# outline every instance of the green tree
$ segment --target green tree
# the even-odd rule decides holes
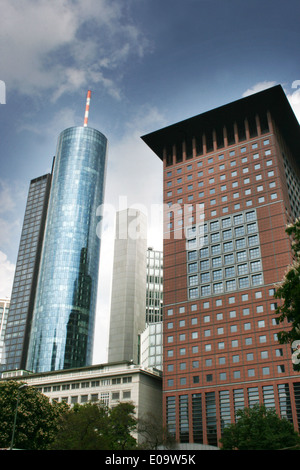
[[[136,448],[136,441],[131,433],[136,429],[136,424],[137,420],[134,416],[134,406],[130,403],[120,403],[113,408],[109,408],[101,403],[89,403],[82,405],[76,405],[65,413],[61,418],[58,432],[52,446],[53,450],[124,450]]]
[[[286,231],[292,240],[292,246],[294,261],[292,265],[288,269],[283,279],[276,287],[275,298],[282,300],[276,311],[279,316],[278,320],[280,323],[286,320],[289,322],[289,330],[285,330],[278,332],[278,339],[281,344],[287,343],[291,343],[296,340],[300,340],[300,219],[297,219],[294,224],[287,226]],[[300,365],[294,366],[295,370],[300,370]]]
[[[61,417],[59,429],[51,449],[60,450],[103,450],[109,448],[109,442],[107,437],[108,419],[108,411],[105,406],[92,403],[87,403],[83,405],[75,405]]]
[[[15,415],[16,419],[13,447],[28,450],[48,450],[55,437],[58,427],[59,418],[67,408],[66,404],[51,403],[47,397],[39,392],[33,387],[27,386],[23,382],[13,381],[0,382],[0,448],[10,448],[13,431]],[[24,387],[20,388],[23,384]]]
[[[284,448],[300,445],[300,438],[298,434],[294,429],[292,424],[286,418],[280,419],[274,409],[268,409],[262,405],[256,405],[251,408],[246,408],[237,412],[237,422],[225,428],[221,439],[222,449],[227,450],[278,450]]]
[[[134,405],[129,402],[121,402],[116,406],[110,409],[109,410],[109,426],[108,433],[110,440],[110,450],[127,450],[132,449],[136,447],[136,440],[131,434],[136,431],[137,427],[137,420],[134,415]]]

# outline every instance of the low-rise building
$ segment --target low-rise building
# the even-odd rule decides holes
[[[135,414],[137,419],[141,418],[149,412],[159,419],[162,415],[162,378],[160,372],[152,369],[147,369],[125,361],[118,363],[108,363],[73,369],[40,373],[32,373],[24,371],[11,371],[3,373],[1,380],[18,380],[36,388],[52,401],[65,402],[72,406],[76,403],[83,404],[89,402],[101,402],[110,407],[116,406],[120,402],[132,402],[135,407]]]

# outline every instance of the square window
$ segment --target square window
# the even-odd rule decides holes
[[[190,276],[189,279],[189,286],[193,286],[198,284],[198,275],[192,275],[194,276]]]
[[[244,238],[240,238],[242,239],[237,239],[236,242],[236,248],[238,249],[245,248],[246,246],[246,239]]]
[[[193,288],[189,290],[189,295],[190,299],[194,299],[199,297],[199,291],[198,287],[194,288]]]
[[[210,272],[208,271],[209,272],[205,272],[200,275],[201,279],[201,283],[206,283],[210,281]]]
[[[234,277],[235,275],[235,270],[234,266],[230,266],[232,267],[225,268],[225,277]]]
[[[202,286],[201,289],[201,295],[203,296],[212,294],[211,293],[211,289],[210,285],[205,285],[207,286]]]
[[[238,274],[240,275],[249,273],[248,272],[248,267],[247,263],[243,263],[245,264],[238,265]]]
[[[221,245],[219,244],[215,245],[212,245],[211,248],[211,254],[213,255],[220,254],[221,252]]]
[[[200,267],[201,271],[209,269],[209,260],[205,260],[200,262]]]
[[[212,267],[216,267],[221,266],[222,262],[222,261],[221,257],[215,257],[217,258],[213,258],[212,261]]]
[[[233,242],[231,241],[229,242],[223,243],[223,248],[225,252],[232,251],[233,249]]]
[[[222,279],[222,270],[221,269],[213,271],[213,280],[217,280]]]
[[[262,274],[256,274],[258,275],[253,275],[252,278],[252,282],[253,286],[255,286],[263,284],[263,281]]]
[[[234,279],[232,280],[226,281],[226,290],[229,291],[236,290],[236,280]]]
[[[198,271],[198,263],[196,262],[194,263],[190,263],[188,266],[188,271],[189,273],[193,273]]]

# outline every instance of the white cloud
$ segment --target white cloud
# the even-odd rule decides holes
[[[264,90],[272,87],[276,85],[278,83],[274,81],[262,81],[264,82],[259,82],[252,87],[246,90],[242,95],[244,97],[257,93]]]
[[[291,85],[291,92],[287,91],[283,85],[283,87],[287,97],[294,112],[300,124],[300,80],[294,80]],[[250,88],[245,91],[242,95],[244,97],[251,95],[272,87],[278,84],[276,81],[262,81],[264,82],[259,82],[255,84]]]
[[[142,57],[147,43],[138,29],[130,20],[127,7],[122,0],[112,2],[106,0],[20,0],[0,0],[0,15],[1,19],[0,42],[1,66],[3,77],[9,91],[17,90],[21,93],[30,94],[51,91],[57,100],[63,92],[71,92],[91,83],[100,83],[112,96],[119,97],[120,93],[116,72],[114,79],[105,72],[114,70],[132,55]],[[127,8],[126,15],[123,10]]]
[[[2,180],[4,179],[0,179],[0,214],[2,214],[10,211],[14,209],[16,205],[15,198],[14,200],[14,195],[12,194],[11,187],[8,183],[9,182]]]
[[[287,97],[299,122],[300,124],[300,85],[299,83],[299,88],[296,87],[295,91],[293,91],[290,93],[287,92]]]
[[[17,128],[19,132],[23,131],[27,131],[44,136],[47,134],[48,136],[58,138],[59,134],[65,129],[74,126],[78,125],[78,122],[74,108],[67,107],[63,107],[57,111],[49,121],[47,121],[47,125],[43,126],[39,126],[34,123],[33,124],[29,122],[25,121]],[[83,123],[83,117],[82,120]]]
[[[6,255],[1,250],[0,253],[0,298],[10,297],[13,280],[14,276],[15,266],[8,260]]]
[[[131,122],[127,122],[127,128],[126,133],[122,139],[110,142],[108,156],[108,171],[106,189],[106,199],[107,203],[113,204],[118,208],[120,196],[126,197],[129,206],[139,204],[144,206],[150,216],[151,204],[162,203],[162,164],[158,157],[154,154],[142,140],[140,137],[151,129],[159,127],[163,125],[165,121],[163,116],[154,108],[147,108],[140,111]]]
[[[21,219],[23,216],[23,212],[27,195],[27,186],[23,185],[12,180],[8,182],[8,181],[2,178],[0,180],[0,224],[1,228],[0,233],[0,250],[5,250],[10,259],[12,250],[15,251],[15,246],[18,246],[18,239],[20,235],[21,227]]]

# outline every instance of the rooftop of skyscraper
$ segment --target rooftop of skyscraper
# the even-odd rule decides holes
[[[233,121],[243,121],[246,116],[254,116],[257,112],[265,113],[270,110],[276,123],[291,146],[291,150],[300,156],[300,131],[299,124],[285,94],[280,84],[257,93],[219,107],[187,119],[145,135],[141,137],[143,140],[158,156],[162,160],[165,146],[174,144],[182,136],[182,140],[189,141],[196,135],[204,134],[213,130],[221,131],[226,123]]]

